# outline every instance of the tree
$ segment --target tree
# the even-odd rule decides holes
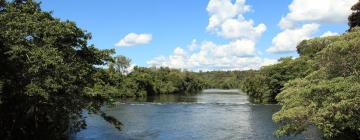
[[[247,73],[245,73],[245,77],[243,77],[242,82],[241,89],[249,95],[255,101],[259,103],[275,103],[277,102],[275,98],[281,91],[284,86],[284,84],[291,80],[298,78],[303,78],[312,71],[311,65],[308,61],[308,57],[303,57],[300,59],[294,59],[290,57],[280,58],[278,63],[273,65],[262,67],[259,71],[255,72],[250,71]]]
[[[360,1],[359,1],[350,9],[353,10],[353,13],[349,16],[348,21],[349,21],[348,25],[350,26],[350,30],[360,25]]]
[[[360,83],[356,81],[356,78],[352,77],[343,78],[343,77],[336,78],[329,80],[320,80],[316,77],[321,73],[317,72],[304,79],[297,79],[287,83],[284,89],[277,97],[277,98],[282,106],[282,110],[274,114],[273,120],[280,125],[279,129],[275,133],[280,136],[284,135],[297,134],[302,132],[312,125],[320,129],[325,138],[344,139],[359,139],[360,135],[359,131],[360,125],[359,121],[360,119],[360,97],[358,93],[360,92]]]
[[[322,49],[318,49],[318,42],[330,41],[326,38],[319,38],[308,42],[314,42],[307,44],[307,50],[313,47],[317,48],[311,51],[304,51],[302,52],[311,52],[313,61],[310,61],[314,71],[303,78],[298,78],[286,83],[285,86],[276,97],[282,107],[280,111],[273,115],[273,120],[281,126],[275,133],[280,136],[285,135],[298,134],[304,131],[310,126],[316,126],[322,133],[325,138],[334,139],[360,139],[360,90],[360,81],[359,76],[360,64],[358,60],[360,59],[360,47],[359,43],[360,31],[359,27],[354,27],[352,31],[336,37],[329,42],[324,45]],[[308,57],[307,53],[300,55],[299,59],[303,59]]]
[[[110,69],[112,69],[116,72],[118,72],[124,74],[128,73],[128,70],[126,70],[130,67],[131,63],[131,59],[128,58],[122,55],[120,55],[115,57],[114,58],[114,62],[109,65]]]
[[[112,50],[99,50],[92,45],[87,44],[87,41],[92,38],[90,34],[77,27],[75,23],[70,21],[65,21],[52,17],[51,13],[42,11],[38,3],[31,0],[8,2],[1,1],[0,16],[0,81],[2,81],[2,91],[0,95],[0,139],[62,139],[67,138],[69,133],[78,131],[86,126],[84,118],[82,114],[82,109],[87,109],[93,112],[97,112],[107,120],[113,123],[119,128],[120,123],[113,118],[106,115],[99,110],[101,104],[108,99],[98,94],[89,93],[86,89],[93,88],[96,82],[92,77],[98,70],[94,65],[103,65],[111,59]]]
[[[252,102],[261,103],[267,102],[270,100],[266,97],[265,96],[270,94],[270,90],[268,86],[267,84],[266,86],[266,77],[262,74],[260,72],[250,71],[246,74],[248,75],[243,79],[242,84],[242,90],[249,95]]]

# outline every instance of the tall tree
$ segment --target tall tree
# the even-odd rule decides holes
[[[273,115],[273,120],[280,125],[275,134],[280,135],[285,135],[298,134],[304,131],[310,126],[315,126],[321,131],[323,136],[328,139],[337,139],[356,140],[360,139],[360,81],[359,77],[360,65],[360,47],[359,43],[360,33],[360,28],[353,28],[352,31],[336,37],[329,37],[313,39],[309,41],[298,59],[308,58],[307,63],[311,64],[313,71],[304,78],[299,77],[286,83],[276,98],[282,106],[281,110]],[[322,49],[318,49],[320,42],[326,42]],[[309,53],[312,54],[312,58],[308,59]],[[312,48],[316,48],[311,51],[307,51]],[[283,75],[290,75],[288,73]]]
[[[355,27],[360,26],[360,1],[359,1],[350,9],[354,11],[353,12],[349,17],[348,19],[349,23],[348,23],[350,27],[350,30]]]
[[[118,72],[124,74],[128,72],[128,68],[130,67],[131,63],[131,59],[127,58],[126,56],[120,55],[118,57],[117,55],[114,59],[114,62],[109,66],[111,70],[115,70],[113,71]]]
[[[82,109],[89,109],[95,112],[99,112],[99,104],[106,99],[96,94],[88,93],[85,89],[92,88],[95,82],[92,78],[97,69],[94,65],[104,65],[106,61],[111,60],[110,55],[114,52],[110,50],[98,50],[93,46],[86,43],[91,38],[90,34],[77,27],[75,23],[70,21],[65,21],[52,17],[51,13],[42,11],[38,3],[31,0],[17,0],[12,2],[6,2],[2,1],[2,10],[0,9],[0,81],[2,81],[2,91],[0,95],[0,139],[62,139],[67,138],[70,132],[75,132],[86,126],[82,113]],[[112,118],[102,113],[100,113],[105,119],[116,124],[120,124]]]

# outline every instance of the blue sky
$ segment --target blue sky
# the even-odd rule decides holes
[[[346,9],[354,0],[322,0],[227,0],[212,0],[216,8],[212,13],[207,9],[210,1],[206,0],[109,0],[105,1],[95,0],[88,1],[82,0],[63,0],[59,1],[41,0],[43,9],[47,11],[53,11],[53,15],[63,20],[70,20],[76,22],[78,26],[92,33],[93,38],[90,42],[101,49],[105,49],[116,48],[116,54],[124,55],[132,59],[134,64],[142,66],[147,66],[151,65],[198,70],[238,70],[255,69],[263,65],[265,61],[273,64],[275,59],[286,56],[296,56],[296,52],[291,47],[292,42],[282,42],[283,38],[297,33],[298,37],[310,38],[320,36],[326,32],[331,31],[330,35],[337,33],[342,33],[348,28],[344,14],[349,14],[349,10],[330,10],[328,14],[315,8],[306,8],[299,7],[299,1],[305,2],[304,6],[319,4],[315,1],[330,2],[327,4],[317,6],[324,9],[339,8],[338,5],[342,5]],[[249,33],[239,31],[238,36],[230,38],[225,36],[221,29],[226,25],[222,23],[213,29],[207,29],[210,17],[218,12],[223,14],[227,11],[226,7],[222,7],[223,4],[229,4],[229,1],[235,8],[235,3],[239,2],[238,8],[250,6],[249,10],[236,12],[236,16],[231,16],[224,20],[232,19],[244,21],[253,21],[253,28],[263,23],[266,27],[266,30],[258,34],[256,39],[251,39],[256,50],[252,49],[252,45],[243,47],[251,50],[245,50],[242,48],[232,49],[232,45],[226,45],[241,39],[238,43],[241,47],[244,40],[250,40],[245,35]],[[143,34],[147,34],[151,35],[151,39],[137,45],[125,47],[118,47],[114,45],[130,33],[138,35]],[[224,52],[224,56],[204,54],[203,57],[213,57],[206,61],[199,61],[195,60],[199,54],[203,54],[202,51],[211,52],[204,49],[208,44],[212,44],[213,50],[244,51],[247,53],[237,52],[239,53]],[[280,45],[272,51],[267,50],[274,45],[273,41],[276,36],[285,31],[289,31],[282,36],[278,37],[280,41]],[[283,17],[288,21],[296,25],[282,28],[278,25]],[[192,44],[197,47],[197,50],[193,51],[188,48]],[[301,32],[307,29],[303,26],[307,24],[312,24],[308,29],[306,33]],[[327,14],[338,15],[338,17],[331,17]],[[233,61],[239,61],[235,64],[229,64]],[[291,3],[295,8],[289,9]],[[251,59],[248,57],[256,57],[256,59]],[[249,63],[243,62],[250,59]],[[239,21],[239,25],[245,23]],[[296,30],[300,32],[290,32]],[[281,42],[286,44],[281,46]],[[241,15],[244,19],[239,18]],[[253,61],[256,65],[251,64]],[[196,42],[192,43],[194,39]]]

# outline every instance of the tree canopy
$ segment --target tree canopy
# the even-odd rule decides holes
[[[360,126],[360,89],[359,70],[360,48],[359,44],[360,32],[360,28],[354,28],[352,31],[336,37],[335,41],[327,44],[323,48],[314,54],[313,72],[303,78],[297,78],[287,83],[281,92],[276,98],[282,106],[282,109],[273,116],[274,121],[282,125],[275,134],[282,135],[297,134],[308,128],[308,126],[313,125],[320,129],[325,138],[358,139],[360,136],[359,130]],[[312,40],[309,40],[307,44],[310,47],[317,47],[318,42],[326,42],[326,40],[335,40],[331,37]],[[305,56],[300,56],[300,58]]]
[[[92,88],[95,82],[92,78],[97,71],[96,65],[104,65],[111,57],[112,50],[98,50],[92,45],[87,44],[92,35],[77,27],[75,23],[70,21],[62,21],[52,16],[51,13],[42,11],[38,3],[31,0],[27,0],[10,2],[1,1],[0,16],[0,82],[1,89],[0,96],[0,139],[20,139],[24,138],[33,139],[63,139],[68,133],[77,131],[86,126],[82,113],[82,109],[88,109],[96,112],[100,103],[105,100],[98,95],[85,92],[85,88]]]
[[[360,1],[359,1],[352,7],[351,8],[351,9],[353,12],[349,17],[348,19],[349,21],[348,25],[350,26],[350,30],[355,27],[360,26]]]
[[[259,102],[277,102],[282,106],[280,111],[273,115],[273,120],[279,124],[279,129],[274,133],[278,136],[299,134],[306,130],[311,126],[317,127],[325,139],[360,139],[360,86],[359,72],[360,68],[360,34],[359,21],[360,1],[352,7],[353,13],[349,18],[349,31],[341,35],[317,38],[302,41],[297,47],[297,51],[300,55],[297,59],[285,58],[279,60],[278,64],[264,67],[247,75],[243,81],[242,89]]]

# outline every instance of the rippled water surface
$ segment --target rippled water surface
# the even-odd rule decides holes
[[[259,140],[267,140],[278,139],[272,135],[276,127],[271,118],[273,113],[279,110],[279,106],[275,105],[256,105],[248,102],[247,96],[235,90],[205,90],[202,93],[190,96],[166,95],[135,101],[125,101],[114,106],[104,108],[105,112],[119,119],[124,125],[123,130],[119,131],[111,126],[100,117],[95,115],[91,115],[87,117],[88,128],[73,136],[73,139],[80,140],[123,140],[131,139],[136,140],[185,140],[189,139],[206,140],[236,140],[240,139]],[[280,138],[283,139],[295,139],[299,140],[308,139],[320,139],[315,130],[311,130],[295,137]]]

